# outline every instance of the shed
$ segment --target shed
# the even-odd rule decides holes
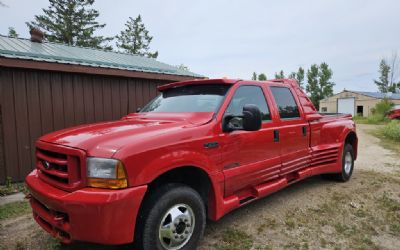
[[[343,91],[332,96],[324,99],[320,101],[320,112],[337,113],[345,113],[367,117],[372,114],[371,110],[375,105],[383,99],[386,98],[392,101],[396,105],[395,108],[400,108],[400,94],[396,93],[390,93],[368,92],[347,90],[343,90]]]
[[[69,46],[63,44],[34,42],[30,40],[0,36],[0,183],[4,183],[8,176],[14,181],[22,181],[27,174],[35,167],[35,142],[37,138],[46,133],[75,125],[118,119],[127,114],[135,111],[157,95],[157,86],[171,82],[205,77],[155,60],[139,56],[88,48]]]

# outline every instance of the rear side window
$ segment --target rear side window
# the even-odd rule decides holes
[[[252,104],[256,105],[259,109],[262,115],[262,120],[271,120],[270,114],[266,100],[262,90],[259,86],[240,86],[236,91],[225,113],[226,114],[231,114],[237,116],[242,114],[243,109],[244,105],[248,104]]]
[[[278,107],[280,118],[285,119],[295,118],[299,118],[300,116],[299,110],[294,98],[291,92],[288,88],[284,87],[270,87],[272,93],[274,97],[276,103]]]

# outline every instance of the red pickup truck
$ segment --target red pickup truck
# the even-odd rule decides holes
[[[34,219],[48,232],[66,244],[74,240],[108,244],[121,244],[135,242],[137,249],[194,249],[202,236],[207,218],[217,220],[229,212],[305,178],[322,174],[332,176],[341,181],[347,181],[351,177],[357,153],[357,137],[351,115],[333,114],[319,114],[295,80],[250,81],[221,79],[210,79],[171,83],[157,88],[162,93],[139,112],[127,115],[120,120],[80,126],[51,133],[40,138],[36,145],[36,169],[26,177]]]
[[[393,120],[400,120],[400,109],[395,109],[391,111],[387,116],[388,119]]]

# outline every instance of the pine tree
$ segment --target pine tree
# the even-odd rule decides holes
[[[285,76],[283,71],[282,69],[279,73],[275,73],[275,79],[281,79],[285,78]]]
[[[144,24],[140,15],[134,19],[131,16],[125,25],[126,29],[120,32],[120,35],[116,36],[117,40],[117,47],[123,50],[124,52],[137,55],[146,56],[150,58],[157,58],[159,52],[157,51],[153,53],[149,51],[150,47],[149,46],[153,38],[153,37],[149,35],[149,31],[145,28]]]
[[[331,80],[333,74],[327,63],[321,63],[319,67],[317,64],[312,64],[310,68],[307,72],[307,82],[306,91],[310,94],[310,98],[313,103],[318,110],[319,108],[319,102],[323,99],[332,95],[333,93],[333,88],[334,84]]]
[[[256,72],[253,72],[252,78],[250,79],[254,80],[257,80],[257,76]]]
[[[266,81],[267,79],[267,78],[266,74],[262,73],[258,75],[258,80],[261,81]]]
[[[113,39],[113,38],[101,36],[95,36],[94,33],[100,29],[104,28],[106,24],[101,24],[95,20],[100,16],[98,11],[91,8],[94,3],[94,0],[50,0],[50,6],[46,9],[42,9],[44,13],[43,15],[34,15],[34,21],[26,23],[29,28],[36,27],[44,30],[47,41],[63,43],[70,45],[73,45],[111,50],[113,47],[104,45],[104,43]]]
[[[8,35],[9,37],[18,38],[19,36],[19,35],[16,31],[14,27],[9,27],[8,30]]]

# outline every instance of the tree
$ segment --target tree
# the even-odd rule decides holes
[[[267,78],[266,74],[262,73],[258,75],[258,80],[261,81],[266,81],[267,79]]]
[[[377,85],[380,92],[384,93],[388,92],[390,87],[389,84],[389,79],[390,67],[387,63],[385,59],[382,59],[380,63],[379,69],[378,71],[380,75],[379,78],[379,80],[374,80],[375,84]]]
[[[283,71],[282,69],[279,73],[275,73],[275,79],[281,79],[285,78],[285,76]]]
[[[400,65],[399,58],[397,52],[393,52],[391,57],[389,60],[390,69],[389,82],[389,91],[394,93],[396,92],[396,88],[399,87],[400,89],[400,81],[398,82],[397,82],[400,71]]]
[[[121,34],[116,36],[117,40],[117,47],[123,50],[124,52],[137,55],[146,56],[150,58],[157,58],[158,54],[158,51],[152,53],[149,46],[153,38],[153,37],[149,35],[149,31],[145,28],[144,24],[140,15],[134,19],[131,16],[125,25],[127,28],[119,33]]]
[[[9,27],[8,30],[8,35],[9,37],[18,38],[18,36],[19,36],[14,27]]]
[[[300,87],[303,88],[304,79],[305,75],[305,73],[304,69],[301,67],[300,66],[297,72],[291,72],[288,77],[291,79],[296,79]]]
[[[307,82],[306,91],[310,94],[310,98],[313,103],[318,110],[319,108],[319,104],[320,100],[333,95],[333,88],[334,84],[331,80],[333,74],[327,63],[322,63],[318,66],[317,64],[313,64],[307,72]]]
[[[94,0],[50,0],[50,6],[46,9],[42,9],[44,13],[43,15],[34,15],[34,21],[26,22],[29,28],[35,27],[44,30],[47,41],[63,43],[70,45],[73,45],[111,50],[113,47],[103,44],[113,39],[113,38],[101,36],[95,36],[94,33],[100,29],[104,28],[106,24],[101,24],[95,20],[100,16],[98,11],[91,8],[94,3]]]
[[[256,72],[253,72],[252,78],[250,79],[254,80],[257,80],[257,76]]]

